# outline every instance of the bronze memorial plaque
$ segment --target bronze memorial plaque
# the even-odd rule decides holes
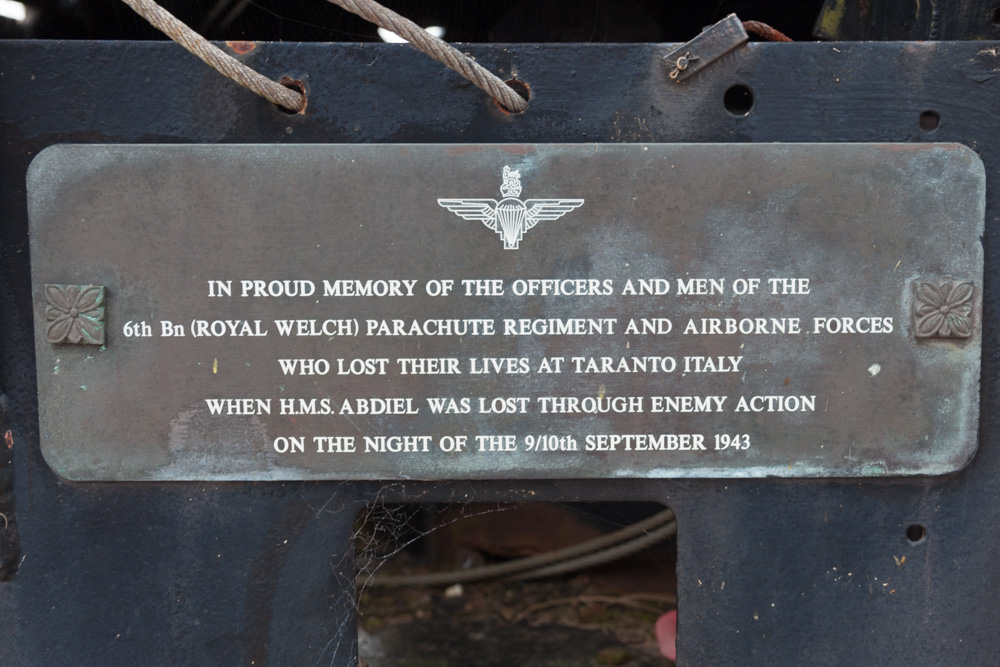
[[[59,145],[44,150],[30,166],[28,188],[41,447],[52,469],[72,480],[307,480],[881,476],[946,473],[962,468],[976,452],[979,406],[985,174],[977,154],[958,144],[546,144],[542,145]]]

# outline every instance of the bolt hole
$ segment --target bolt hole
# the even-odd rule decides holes
[[[925,540],[927,535],[924,526],[917,524],[912,524],[906,530],[906,536],[911,544],[916,544]]]
[[[292,79],[287,76],[283,76],[279,83],[284,86],[301,94],[306,98],[307,92],[303,81]],[[293,115],[304,114],[307,102],[307,99],[306,102],[301,109],[297,111],[292,110],[276,104],[275,107],[281,112],[288,115]]]
[[[927,132],[932,132],[938,128],[941,120],[940,114],[932,110],[928,110],[920,113],[919,124],[921,129]]]
[[[526,83],[516,78],[512,78],[504,82],[517,93],[521,97],[526,101],[530,101],[530,86]],[[506,114],[515,114],[522,113],[508,109],[499,102],[495,100],[496,105]]]
[[[752,91],[745,85],[738,84],[730,87],[725,93],[723,101],[725,107],[729,113],[739,116],[746,116],[751,110],[754,104],[754,96]]]

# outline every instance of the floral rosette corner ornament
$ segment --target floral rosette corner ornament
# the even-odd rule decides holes
[[[103,345],[105,341],[105,288],[101,286],[87,285],[45,285],[46,300],[47,340],[53,344],[65,343],[78,344]]]
[[[972,331],[972,312],[974,287],[972,281],[964,281],[941,279],[924,279],[914,282],[915,301],[914,305],[915,333],[917,337],[960,338],[969,338]]]

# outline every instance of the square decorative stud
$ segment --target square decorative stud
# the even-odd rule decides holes
[[[67,343],[76,344],[103,345],[105,341],[105,290],[104,286],[84,285],[45,285],[46,300],[47,340],[53,344]]]
[[[913,304],[915,337],[924,338],[969,338],[972,330],[972,310],[974,289],[973,282],[947,279],[921,279],[913,282],[914,299]]]

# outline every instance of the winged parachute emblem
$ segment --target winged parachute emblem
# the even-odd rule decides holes
[[[503,182],[500,190],[503,198],[499,203],[494,199],[437,199],[438,204],[466,220],[479,221],[502,237],[505,249],[518,249],[523,234],[542,221],[556,220],[584,204],[585,199],[530,199],[523,201],[518,198],[522,190],[519,171],[511,170],[509,166],[503,166]]]

